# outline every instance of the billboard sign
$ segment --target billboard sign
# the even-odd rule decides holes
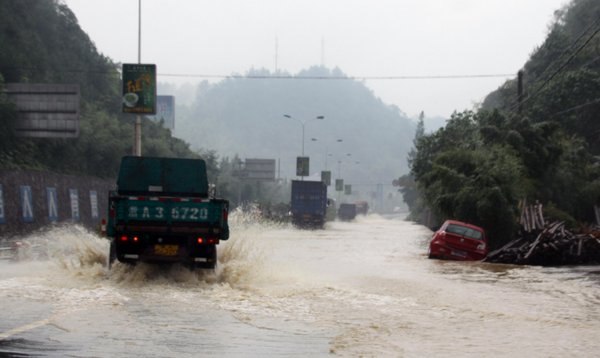
[[[335,190],[338,191],[343,191],[344,189],[344,183],[343,179],[336,179],[335,184]]]
[[[298,176],[304,177],[305,176],[309,176],[309,157],[297,157],[296,174]]]
[[[163,127],[169,129],[173,130],[175,126],[175,96],[159,95],[156,102],[156,114],[148,117],[159,124],[162,119],[163,123]]]
[[[269,180],[267,181],[275,180],[276,164],[275,159],[245,159],[244,172],[243,179],[265,180]]]
[[[351,185],[347,184],[345,185],[344,186],[344,194],[347,195],[351,195],[352,192]]]
[[[325,183],[328,186],[332,185],[331,184],[331,171],[321,171],[321,181]]]
[[[5,92],[10,101],[14,103],[17,110],[17,120],[14,128],[15,134],[22,137],[45,138],[77,138],[79,134],[80,104],[80,89],[78,84],[41,84],[11,83],[5,85]]]
[[[156,65],[152,64],[123,64],[122,71],[123,83],[122,94],[122,109],[124,113],[145,114],[156,114]]]

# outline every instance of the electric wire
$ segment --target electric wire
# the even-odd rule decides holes
[[[217,74],[185,73],[162,73],[158,72],[157,77],[175,77],[209,79],[240,79],[261,80],[265,79],[282,80],[383,80],[418,80],[441,79],[467,79],[490,78],[503,78],[515,76],[511,73],[471,74],[443,75],[393,75],[371,76],[301,76],[276,74],[268,75],[241,75],[233,74],[229,75]],[[72,69],[65,68],[61,69],[53,69],[52,72],[66,73],[106,74],[120,72],[119,69],[105,70],[107,69]],[[32,67],[6,67],[3,69],[18,70],[39,70],[38,68]]]
[[[509,115],[514,114],[519,107],[532,99],[538,96],[545,87],[561,72],[568,66],[571,62],[591,41],[600,31],[600,16],[596,21],[585,29],[579,36],[567,49],[572,49],[589,31],[595,27],[597,27],[593,33],[588,37],[582,45],[581,45],[573,52],[569,56],[549,77],[545,79],[542,83],[532,94],[527,96],[521,101],[516,101],[509,109]],[[544,71],[541,76],[548,71],[551,66],[548,66]],[[567,54],[566,49],[561,55],[561,57]],[[554,63],[562,59],[558,58]]]

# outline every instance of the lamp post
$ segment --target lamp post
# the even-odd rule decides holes
[[[339,179],[343,178],[341,176],[341,166],[342,162],[343,162],[341,158],[339,159],[338,160],[338,177]],[[347,153],[346,156],[349,157],[353,155],[351,153]]]
[[[141,150],[142,132],[142,128],[141,117],[138,113],[135,118],[134,131],[134,156],[142,156]],[[138,0],[138,64],[142,63],[141,62],[141,0]]]
[[[308,120],[302,120],[292,116],[288,114],[284,114],[283,117],[292,119],[297,120],[299,121],[302,127],[302,155],[304,158],[304,152],[305,132],[305,125],[308,121],[317,120],[323,120],[325,116],[321,115],[320,115],[314,118],[307,121]]]
[[[331,155],[328,151],[329,146],[326,142],[325,147],[325,159],[324,170],[327,170],[328,166],[328,156],[332,156]],[[343,142],[343,139],[336,139],[335,143],[339,143]],[[317,138],[311,138],[311,141],[315,141],[316,142],[320,140]]]

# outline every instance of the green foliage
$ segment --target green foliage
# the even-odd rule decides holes
[[[7,168],[43,169],[69,173],[80,173],[104,177],[115,177],[121,157],[132,153],[133,137],[133,117],[120,114],[120,79],[117,65],[97,51],[93,43],[79,26],[76,17],[65,4],[52,0],[20,0],[16,1],[0,1],[0,85],[7,82],[42,83],[79,83],[81,94],[80,136],[75,139],[32,139],[15,137],[12,128],[16,119],[15,107],[0,93],[0,167]],[[204,157],[213,176],[218,175],[215,153],[211,152],[195,153],[190,150],[188,144],[173,137],[169,131],[150,121],[144,119],[142,147],[143,155],[186,157],[199,156]]]
[[[600,123],[597,119],[597,114],[600,109],[600,29],[600,2],[593,0],[574,0],[556,12],[556,18],[545,41],[532,55],[524,67],[524,82],[525,96],[521,113],[517,113],[516,98],[516,80],[510,80],[487,97],[483,105],[484,110],[494,108],[505,114],[495,118],[482,116],[480,132],[485,145],[504,145],[512,149],[514,157],[521,163],[525,174],[521,181],[523,197],[538,200],[545,205],[545,213],[550,219],[564,220],[573,228],[580,222],[594,222],[594,206],[600,204],[600,170],[597,157],[600,153]]]

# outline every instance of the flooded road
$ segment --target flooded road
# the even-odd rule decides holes
[[[536,357],[597,356],[600,346],[600,267],[541,268],[428,260],[425,254],[431,231],[403,220],[372,215],[350,223],[336,222],[319,231],[302,231],[286,226],[255,223],[241,215],[231,215],[231,240],[219,246],[219,266],[215,272],[192,272],[177,266],[168,269],[145,265],[133,267],[117,264],[110,273],[105,269],[107,241],[78,227],[55,228],[25,239],[37,247],[29,253],[24,251],[19,262],[0,261],[0,355],[93,356],[195,357],[324,356],[410,357],[437,356],[518,356]]]

